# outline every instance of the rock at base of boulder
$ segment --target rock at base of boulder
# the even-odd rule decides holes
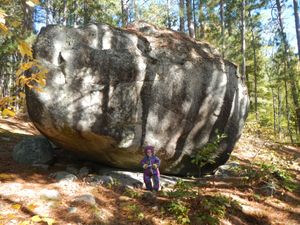
[[[14,160],[19,163],[30,164],[44,164],[51,163],[53,160],[53,150],[51,145],[48,140],[44,137],[40,136],[36,137],[25,138],[14,147],[12,155]]]

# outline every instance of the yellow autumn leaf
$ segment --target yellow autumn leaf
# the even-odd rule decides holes
[[[23,23],[19,22],[21,21],[15,20],[11,22],[10,21],[10,25],[14,27],[15,28],[21,27],[19,26]]]
[[[2,117],[7,117],[5,116],[14,117],[15,116],[15,112],[9,109],[4,109],[2,112]]]
[[[19,95],[20,98],[25,98],[25,96],[26,96],[24,92],[20,92]]]
[[[5,97],[1,99],[0,100],[0,105],[3,105],[9,103],[10,99],[10,97]]]
[[[41,222],[42,220],[40,216],[38,215],[34,215],[36,216],[31,217],[31,221],[36,222]]]
[[[30,225],[31,222],[29,221],[24,221],[20,223],[18,224],[20,225]]]
[[[0,216],[0,220],[3,220],[5,218],[2,216]]]
[[[21,64],[20,67],[20,69],[24,71],[28,70],[37,64],[36,63],[35,61],[29,61],[29,62]],[[29,45],[28,47],[30,48]]]
[[[39,0],[29,0],[25,2],[27,3],[26,4],[31,7],[35,7],[34,6],[39,4],[40,3]]]
[[[47,225],[52,225],[56,222],[55,221],[54,219],[45,217],[46,218],[44,218],[41,220],[47,223]]]
[[[38,92],[43,93],[44,91],[44,90],[38,87],[34,86],[32,86],[32,90],[33,89]],[[28,86],[29,86],[29,85],[28,84]]]
[[[24,41],[19,41],[19,43],[18,47],[19,51],[24,58],[26,55],[31,58],[32,58],[32,50],[30,46]]]
[[[38,207],[34,204],[29,204],[27,207],[29,210],[33,211]]]
[[[15,204],[11,206],[13,207],[11,208],[13,208],[17,210],[18,210],[22,207],[21,206],[20,204]]]
[[[11,220],[16,218],[16,215],[11,213],[7,215],[6,218],[7,218]]]
[[[0,11],[0,18],[5,18],[7,15],[1,8]]]
[[[4,24],[0,22],[0,31],[4,31],[2,32],[6,34],[8,31],[8,29],[5,24]]]
[[[12,177],[10,174],[2,173],[0,173],[0,179],[8,179]]]

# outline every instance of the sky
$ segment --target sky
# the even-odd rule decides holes
[[[293,49],[296,54],[297,50],[297,42],[295,26],[294,12],[293,5],[293,0],[288,0],[285,4],[285,8],[283,8],[283,17],[284,31],[286,32],[288,41],[290,45]],[[262,36],[262,37],[267,40],[273,35],[268,30],[268,22],[271,18],[272,17],[270,9],[266,9],[268,10],[262,10],[261,14],[263,18],[262,23],[265,25],[266,29]]]

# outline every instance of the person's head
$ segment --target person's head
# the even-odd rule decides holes
[[[144,150],[145,154],[149,157],[153,155],[154,155],[154,147],[152,146],[146,146]]]

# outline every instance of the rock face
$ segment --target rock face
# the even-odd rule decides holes
[[[44,137],[37,136],[39,137],[33,137],[25,138],[14,147],[12,155],[14,160],[18,162],[18,163],[31,164],[45,164],[50,163],[53,159],[53,150],[51,145],[48,140]]]
[[[168,30],[162,30],[140,21],[125,30],[111,27],[103,24],[91,25],[78,29],[59,26],[49,26],[42,30],[34,47],[34,55],[48,71],[46,88],[40,93],[27,89],[27,102],[29,115],[37,128],[46,136],[57,145],[74,152],[83,157],[113,166],[129,169],[140,169],[139,162],[143,156],[142,147],[148,144],[155,146],[156,154],[162,159],[161,172],[171,174],[196,174],[198,170],[191,162],[191,156],[208,142],[214,139],[217,131],[227,134],[227,138],[222,141],[215,153],[215,164],[207,166],[203,171],[211,171],[221,164],[225,163],[236,142],[240,135],[247,114],[248,98],[246,89],[242,84],[235,65],[222,59],[214,49],[205,43],[198,43],[179,33]]]

